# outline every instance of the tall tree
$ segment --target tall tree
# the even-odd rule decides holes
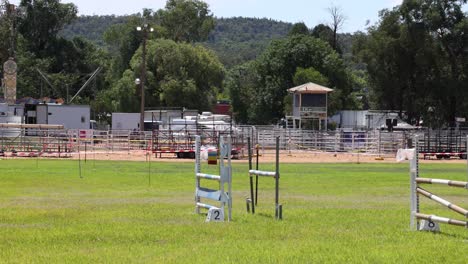
[[[58,32],[67,24],[74,20],[77,14],[77,7],[71,3],[64,4],[59,0],[21,0],[20,5],[23,16],[20,17],[19,22],[19,33],[25,38],[28,49],[34,52],[40,56],[47,56],[46,52],[50,52],[51,44],[57,37]]]
[[[353,86],[351,76],[344,63],[336,52],[327,44],[323,41],[310,36],[302,35],[293,35],[286,39],[274,41],[267,49],[256,61],[253,68],[255,73],[253,76],[255,82],[250,82],[248,86],[243,86],[241,81],[230,81],[240,87],[229,86],[229,90],[234,88],[245,94],[250,93],[250,104],[248,105],[249,117],[248,123],[265,124],[274,122],[283,117],[285,104],[284,99],[287,94],[287,89],[294,86],[294,76],[301,76],[304,69],[312,68],[325,77],[320,80],[328,79],[330,86],[336,89],[337,98],[335,107],[350,109],[354,108],[354,102],[349,96]],[[234,112],[240,112],[238,109],[234,108]],[[252,83],[256,86],[251,88]]]
[[[255,95],[255,88],[258,87],[258,78],[255,67],[255,61],[251,61],[246,63],[236,66],[229,70],[226,77],[225,84],[231,103],[233,115],[237,123],[246,124],[256,115],[251,110],[251,106],[255,99],[253,96]]]
[[[362,48],[360,54],[367,64],[372,90],[378,106],[385,109],[399,110],[401,115],[405,114],[409,122],[416,123],[423,118],[425,125],[436,127],[453,124],[455,116],[465,116],[468,111],[468,104],[462,98],[468,95],[466,88],[468,41],[467,37],[468,25],[466,14],[462,12],[462,5],[467,1],[443,0],[407,0],[392,10],[385,10],[380,13],[381,19],[378,25],[370,28],[368,40],[358,42]]]
[[[331,20],[329,24],[329,26],[332,30],[333,34],[332,41],[332,48],[337,51],[338,51],[339,47],[338,46],[338,31],[341,30],[341,29],[344,24],[346,20],[346,16],[344,14],[342,9],[338,6],[333,5],[326,9],[327,10],[330,16]]]
[[[303,35],[307,35],[309,34],[309,30],[305,23],[301,22],[299,23],[295,23],[288,34],[289,36],[294,35],[302,34]]]
[[[298,67],[295,74],[294,73],[293,82],[295,86],[297,86],[310,82],[312,82],[323,86],[327,86],[330,84],[329,83],[328,79],[319,72],[312,67],[306,69],[299,67]]]
[[[149,41],[147,47],[147,79],[145,91],[147,106],[155,107],[159,106],[184,107],[201,110],[211,110],[216,100],[216,95],[222,88],[222,84],[224,77],[224,69],[222,65],[214,54],[201,46],[184,43],[177,43],[171,40],[158,39]],[[142,56],[142,50],[140,47],[133,57],[130,63],[131,69],[125,71],[122,77],[113,88],[113,92],[107,95],[111,96],[112,100],[108,101],[115,110],[124,111],[136,111],[138,108],[138,90],[134,82],[135,78],[139,77],[139,72]]]
[[[2,64],[11,56],[13,56],[12,50],[11,36],[12,32],[13,18],[8,10],[9,2],[5,0],[0,1],[0,64]]]
[[[211,14],[207,3],[197,0],[168,0],[164,9],[160,10],[156,13],[156,19],[160,21],[161,26],[165,27],[167,30],[169,38],[177,42],[195,42],[207,40],[209,34],[214,28],[214,22],[213,15]]]
[[[104,39],[108,46],[110,51],[114,54],[112,61],[112,70],[109,77],[112,80],[119,80],[125,71],[130,68],[130,61],[136,51],[140,47],[142,40],[142,35],[137,31],[137,27],[142,25],[144,18],[140,13],[129,17],[126,23],[117,24],[110,27],[104,34]],[[150,39],[159,34],[157,32],[154,34],[149,34]]]
[[[65,4],[58,0],[22,0],[20,6],[21,12],[18,21],[18,62],[19,66],[18,87],[18,95],[36,97],[45,96],[66,98],[68,93],[71,97],[79,90],[91,73],[99,67],[104,69],[95,81],[95,89],[84,90],[74,102],[88,103],[93,98],[98,90],[107,88],[108,84],[104,77],[104,72],[108,69],[107,64],[108,56],[93,44],[81,38],[75,38],[71,40],[65,39],[59,35],[59,31],[67,24],[76,18],[77,10],[76,6],[72,4]],[[47,77],[48,81],[44,80],[43,75]]]
[[[319,24],[312,29],[311,35],[316,38],[318,38],[328,43],[333,47],[334,39],[334,33],[332,29],[328,26],[323,24]]]
[[[448,124],[453,126],[455,123],[455,117],[462,112],[461,110],[467,111],[467,103],[460,99],[460,95],[468,95],[466,88],[468,79],[468,20],[467,13],[463,13],[462,6],[468,2],[465,0],[406,0],[401,7],[402,17],[406,22],[420,26],[424,25],[429,34],[435,36],[437,52],[442,55],[443,63],[446,67],[441,77],[447,85],[448,93],[448,97],[442,97],[443,103],[446,107],[444,118]]]

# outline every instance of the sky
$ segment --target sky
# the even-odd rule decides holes
[[[392,7],[401,4],[401,0],[286,0],[205,0],[214,16],[227,18],[230,17],[244,17],[267,18],[291,23],[304,22],[309,28],[313,28],[317,24],[330,22],[330,16],[326,9],[333,5],[341,8],[346,20],[341,31],[346,32],[365,31],[367,22],[371,25],[378,22],[378,12],[383,9]],[[167,0],[133,0],[129,1],[109,0],[62,0],[63,3],[67,3],[72,2],[78,7],[79,15],[118,15],[133,14],[142,11],[143,8],[149,8],[154,10],[163,9]],[[10,0],[10,3],[18,4],[21,0]]]

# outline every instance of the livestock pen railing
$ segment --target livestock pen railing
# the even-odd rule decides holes
[[[356,152],[380,154],[395,153],[399,148],[404,147],[407,143],[407,139],[411,137],[412,133],[400,131],[396,132],[386,132],[378,130],[368,131],[329,131],[325,132],[321,131],[295,130],[287,129],[273,129],[269,130],[257,130],[257,139],[259,144],[264,148],[274,148],[275,137],[280,137],[280,148],[283,150],[300,150],[326,152]]]
[[[59,126],[32,126],[19,124],[15,127],[9,126],[0,126],[0,156],[12,156],[25,157],[46,156],[68,157],[73,150],[72,139],[65,129]]]
[[[359,131],[319,131],[277,128],[273,126],[236,126],[228,131],[208,130],[190,130],[176,131],[162,130],[154,131],[116,130],[109,131],[101,130],[89,130],[38,128],[10,128],[0,127],[0,151],[4,151],[55,152],[60,153],[75,152],[81,149],[86,148],[98,152],[114,152],[163,149],[176,144],[194,145],[194,135],[199,134],[202,138],[203,144],[218,145],[218,137],[229,135],[232,139],[233,148],[237,149],[241,157],[247,157],[247,138],[251,138],[254,145],[259,145],[261,151],[272,150],[276,148],[276,138],[279,137],[279,148],[283,151],[290,151],[365,153],[379,155],[394,155],[398,149],[407,147],[416,134],[419,139],[419,150],[424,157],[433,155],[439,158],[448,158],[454,156],[462,158],[466,157],[466,133],[462,131],[435,131],[431,130],[399,131],[389,132],[381,130]],[[449,153],[444,156],[438,152]]]

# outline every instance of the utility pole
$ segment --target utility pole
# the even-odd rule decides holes
[[[145,101],[145,93],[144,89],[146,78],[146,44],[148,37],[148,33],[153,31],[155,30],[148,25],[149,24],[144,24],[143,27],[137,27],[137,31],[142,31],[143,35],[142,52],[142,63],[140,76],[140,80],[138,82],[138,78],[136,81],[137,85],[139,82],[140,86],[141,99],[140,106],[140,131],[144,131],[144,123]]]

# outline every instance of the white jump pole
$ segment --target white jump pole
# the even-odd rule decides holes
[[[201,160],[200,156],[201,146],[201,140],[200,136],[196,136],[195,149],[196,153],[195,160],[195,188],[197,189],[200,184],[200,177],[199,179],[196,175],[200,173],[201,171],[201,165],[200,160]],[[201,198],[196,195],[195,196],[195,203],[199,203],[201,200],[199,199]],[[195,213],[199,214],[200,213],[200,209],[197,205],[195,208]]]
[[[255,191],[255,195],[254,197],[253,180],[253,176],[257,177],[260,176],[267,177],[271,177],[275,179],[275,218],[281,221],[282,217],[282,206],[279,202],[279,180],[280,176],[279,167],[279,143],[280,138],[276,137],[275,167],[275,171],[262,171],[258,170],[258,164],[256,170],[252,170],[252,154],[251,150],[250,139],[248,140],[249,156],[249,167],[250,189],[250,195],[251,195],[250,199],[247,199],[247,211],[249,211],[249,203],[252,207],[252,213],[255,214],[255,205],[257,201],[256,197],[257,191]],[[258,153],[257,155],[257,165],[258,163]]]
[[[224,221],[224,209],[226,204],[228,208],[228,221],[232,221],[232,177],[231,158],[232,142],[230,137],[220,137],[219,146],[219,158],[220,160],[219,175],[201,173],[201,159],[200,155],[201,147],[201,140],[200,136],[196,136],[195,174],[195,212],[200,214],[200,208],[209,209],[207,221],[211,221],[210,212],[214,214],[216,213],[212,209],[217,210],[222,209],[222,215],[219,219],[220,214],[213,219]],[[201,179],[208,180],[217,181],[219,185],[218,189],[213,189],[201,186]],[[217,206],[201,203],[201,198],[213,200],[220,203],[221,205]],[[227,186],[227,192],[225,192],[225,183]]]
[[[419,229],[419,224],[417,220],[417,216],[416,216],[419,212],[419,198],[417,192],[416,193],[417,184],[416,180],[419,176],[418,152],[418,136],[414,136],[414,155],[410,162],[410,189],[411,187],[410,196],[410,230],[415,231]]]
[[[468,189],[468,182],[456,181],[442,179],[420,178],[419,177],[418,148],[418,137],[415,135],[414,144],[414,155],[410,162],[410,189],[411,187],[410,196],[411,194],[410,207],[411,212],[410,219],[410,229],[414,231],[420,230],[420,225],[418,219],[424,220],[429,222],[429,228],[434,229],[434,222],[442,223],[460,226],[468,227],[468,222],[434,215],[428,215],[420,213],[419,208],[419,195],[421,195],[436,202],[445,206],[451,210],[456,212],[468,218],[468,210],[465,209],[442,198],[434,194],[419,187],[419,184],[437,184]],[[424,224],[421,230],[428,230]],[[435,230],[439,230],[437,226]]]

